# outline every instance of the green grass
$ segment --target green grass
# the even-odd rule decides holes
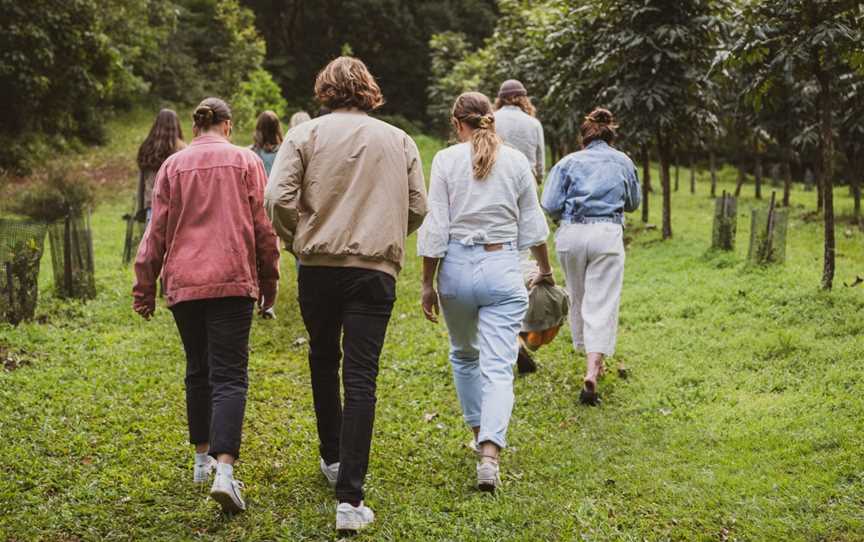
[[[695,197],[683,190],[673,195],[674,240],[661,242],[657,230],[630,229],[618,359],[631,367],[629,380],[611,374],[602,382],[603,406],[591,410],[577,405],[583,362],[572,352],[568,332],[539,353],[540,373],[516,380],[517,403],[502,464],[505,487],[496,497],[480,494],[472,487],[473,463],[447,363],[446,328],[426,323],[419,310],[419,263],[411,248],[381,363],[378,408],[367,499],[379,517],[373,529],[355,540],[832,540],[864,540],[864,466],[860,454],[864,438],[864,287],[842,287],[864,271],[864,234],[852,227],[838,225],[837,288],[829,293],[818,291],[821,268],[821,225],[801,218],[814,207],[814,194],[796,189],[788,239],[786,265],[755,269],[744,264],[751,206],[765,204],[746,197],[740,201],[738,245],[734,254],[709,254],[711,204],[703,177]],[[162,308],[148,324],[130,311],[131,270],[120,265],[124,212],[136,179],[130,176],[94,214],[99,296],[87,304],[59,301],[51,295],[50,265],[46,258],[38,323],[0,327],[0,341],[31,363],[0,377],[0,541],[220,540],[335,540],[333,495],[317,470],[316,439],[305,347],[294,342],[305,335],[298,313],[293,260],[285,258],[276,322],[255,321],[250,364],[250,392],[239,477],[247,484],[248,512],[229,520],[191,482],[191,451],[186,441],[182,351],[170,313]],[[128,159],[146,121],[116,124],[114,150],[101,149],[80,160]],[[434,139],[420,138],[427,169],[437,145]],[[852,205],[845,189],[837,189],[838,210],[845,213]],[[659,197],[653,198],[652,221],[659,223]],[[723,188],[732,189],[733,172],[724,172]]]

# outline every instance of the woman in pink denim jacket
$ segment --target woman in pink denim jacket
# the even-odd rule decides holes
[[[275,300],[279,278],[277,237],[263,207],[263,191],[267,180],[262,162],[252,151],[232,145],[228,140],[231,130],[231,112],[225,101],[209,97],[197,107],[193,116],[195,138],[187,148],[167,158],[156,176],[151,219],[135,261],[134,310],[147,320],[155,311],[156,285],[160,274],[164,282],[167,304],[173,314],[187,355],[186,396],[190,441],[196,448],[193,481],[205,483],[215,467],[216,475],[210,494],[227,513],[245,510],[239,483],[233,479],[233,465],[239,453],[248,382],[247,372],[249,335],[256,299],[262,312],[270,310]]]

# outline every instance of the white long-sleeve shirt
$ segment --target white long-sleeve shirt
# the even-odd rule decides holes
[[[472,151],[470,143],[462,143],[450,147],[437,153],[432,164],[428,203],[428,213],[418,235],[418,252],[421,257],[443,258],[451,240],[468,245],[515,242],[519,251],[544,243],[549,234],[549,228],[538,200],[536,183],[528,160],[516,149],[503,145],[499,149],[495,164],[486,178],[479,180],[474,178],[472,166]]]
[[[495,112],[495,129],[504,142],[522,152],[527,158],[538,181],[542,180],[545,174],[545,146],[543,129],[539,120],[525,113],[517,106],[507,105]]]

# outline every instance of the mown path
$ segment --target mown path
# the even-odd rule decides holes
[[[803,221],[804,209],[795,209],[788,237],[787,265],[756,270],[743,266],[752,199],[739,203],[739,243],[734,255],[709,255],[711,202],[704,181],[695,197],[683,191],[673,196],[675,239],[662,243],[657,232],[630,228],[619,357],[632,369],[628,381],[610,373],[602,384],[604,404],[591,410],[577,405],[581,366],[571,349],[567,332],[540,353],[541,372],[516,381],[517,405],[503,462],[504,490],[492,498],[472,488],[473,463],[446,360],[446,328],[426,323],[419,310],[419,261],[411,254],[399,285],[399,297],[383,355],[368,501],[380,518],[373,529],[358,540],[864,540],[864,469],[861,458],[864,405],[864,287],[844,288],[841,283],[864,273],[864,233],[839,225],[838,286],[833,293],[818,293],[821,251],[820,223]],[[43,297],[39,323],[0,328],[0,345],[18,351],[30,364],[0,375],[0,540],[334,540],[332,495],[317,470],[316,438],[292,260],[286,256],[276,322],[256,322],[252,338],[251,387],[240,478],[246,482],[249,513],[228,520],[190,483],[191,453],[185,439],[181,347],[170,314],[163,309],[147,324],[130,311],[131,270],[120,266],[126,197],[101,205],[94,217],[100,296],[86,305]],[[812,210],[814,194],[797,190],[792,199]],[[852,207],[844,189],[837,189],[838,208]],[[427,167],[435,146],[428,139],[423,145]],[[44,292],[50,291],[49,269],[43,269]]]

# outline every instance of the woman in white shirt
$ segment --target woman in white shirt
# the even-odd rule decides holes
[[[499,451],[506,446],[506,433],[514,402],[512,366],[518,353],[517,337],[528,305],[528,297],[520,266],[519,250],[530,249],[539,264],[540,271],[534,281],[554,284],[546,243],[549,230],[538,200],[533,172],[527,159],[517,150],[504,145],[495,132],[495,119],[489,99],[481,93],[470,92],[457,97],[452,114],[454,127],[461,143],[439,152],[433,161],[429,193],[429,211],[418,237],[418,253],[424,258],[422,307],[427,320],[438,322],[439,304],[450,334],[450,356],[456,388],[466,422],[473,431],[481,455],[477,468],[478,488],[492,492],[500,482],[498,463]],[[438,293],[434,287],[436,271],[438,275]]]

